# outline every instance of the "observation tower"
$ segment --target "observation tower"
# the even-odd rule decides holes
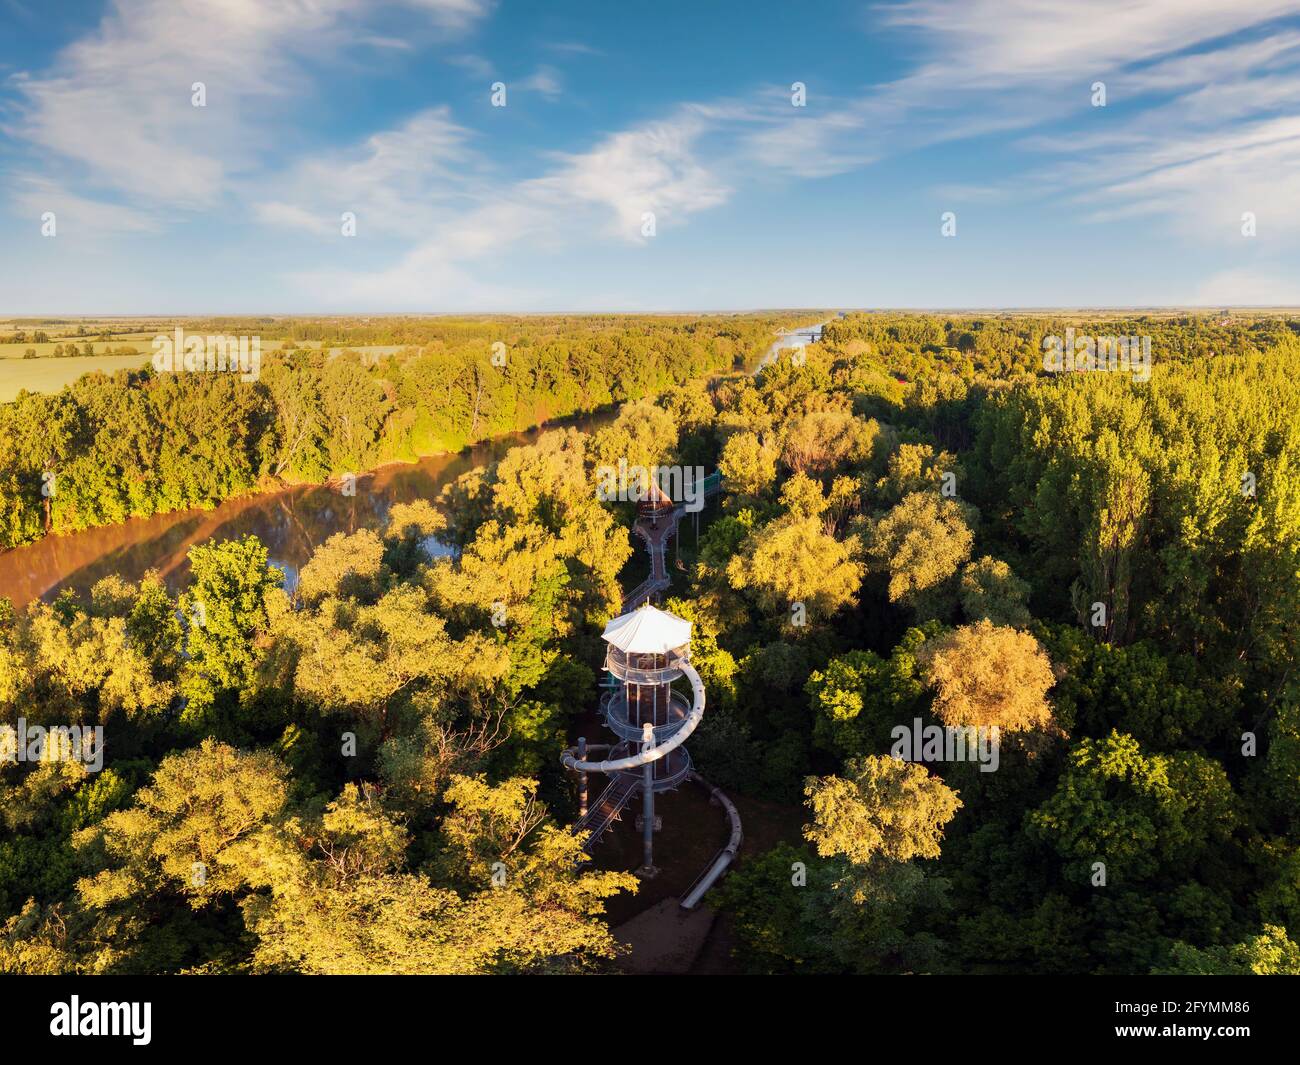
[[[607,726],[618,738],[617,744],[587,746],[584,739],[563,754],[563,765],[579,773],[580,818],[573,831],[590,831],[586,846],[589,851],[636,794],[642,798],[643,865],[636,871],[643,877],[655,876],[653,837],[655,826],[655,794],[676,788],[692,774],[692,762],[683,745],[702,720],[706,699],[701,679],[689,660],[691,623],[647,603],[609,621],[602,635],[608,646],[605,667],[612,679],[600,705]],[[587,808],[587,773],[605,773],[610,781],[593,806]],[[607,750],[607,757],[600,761],[587,760],[589,753]]]
[[[637,504],[637,513],[639,518],[643,520],[649,520],[652,525],[658,525],[660,519],[666,519],[671,518],[676,508],[676,504],[664,491],[655,478],[648,478],[648,486],[641,494]]]

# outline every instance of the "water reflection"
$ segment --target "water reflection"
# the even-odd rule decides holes
[[[777,340],[770,346],[756,365],[751,368],[754,373],[776,361],[781,351],[792,348],[800,348],[809,343],[815,343],[821,341],[823,328],[830,320],[779,335]]]

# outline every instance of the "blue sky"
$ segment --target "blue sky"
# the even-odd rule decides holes
[[[902,3],[736,0],[588,2],[501,0],[0,0],[0,314],[292,313],[729,309],[768,307],[980,307],[1300,304],[1300,0],[912,0]],[[356,237],[341,235],[343,211],[356,214]],[[941,236],[941,215],[956,213],[956,236]],[[506,85],[506,107],[491,106],[492,83]],[[205,83],[206,107],[192,106],[192,83]],[[44,213],[56,215],[57,236],[41,236]],[[806,107],[792,106],[793,83],[806,85]],[[1094,106],[1094,83],[1105,83],[1106,107]],[[1242,235],[1245,213],[1254,214],[1255,236]]]

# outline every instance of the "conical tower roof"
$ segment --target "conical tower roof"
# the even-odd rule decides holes
[[[652,503],[657,506],[673,506],[673,500],[663,489],[655,478],[649,478],[648,486],[640,495],[640,501]]]
[[[626,653],[651,654],[664,654],[672,649],[683,646],[690,641],[691,622],[646,603],[639,608],[609,621],[601,637],[613,646]]]

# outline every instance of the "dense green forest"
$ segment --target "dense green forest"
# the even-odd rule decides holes
[[[507,341],[518,382],[483,387],[491,326],[451,325],[437,343],[376,322],[366,342],[425,346],[374,365],[302,354],[264,368],[262,382],[89,377],[58,397],[23,397],[0,414],[14,447],[2,493],[9,544],[40,535],[42,448],[61,449],[55,527],[72,528],[245,491],[266,475],[315,477],[621,401],[619,418],[591,435],[560,428],[451,484],[440,500],[393,506],[387,529],[331,536],[288,590],[253,537],[192,548],[190,587],[174,598],[159,579],[101,581],[90,595],[0,611],[0,708],[9,723],[103,725],[106,757],[98,773],[63,759],[0,765],[0,972],[592,972],[619,964],[604,907],[637,879],[577,862],[573,791],[557,757],[596,698],[600,625],[617,611],[631,559],[631,506],[598,500],[595,467],[622,459],[721,468],[725,491],[685,542],[666,608],[693,622],[692,657],[708,691],[708,710],[690,750],[710,782],[802,813],[801,835],[744,856],[710,898],[729,925],[736,968],[759,973],[1300,973],[1300,487],[1290,467],[1300,462],[1300,320],[1253,317],[1057,317],[852,314],[831,321],[821,342],[751,374],[727,371],[758,353],[782,318],[650,319],[631,337],[626,320],[509,320]],[[1043,337],[1077,334],[1149,336],[1153,373],[1044,373]],[[922,723],[1000,730],[997,770],[969,761],[905,761],[890,756],[894,729]],[[298,323],[293,338],[334,342],[336,324]],[[435,532],[458,553],[434,560],[422,545]]]
[[[395,461],[459,450],[472,442],[660,392],[671,384],[756,361],[773,341],[775,330],[801,320],[789,315],[729,315],[704,318],[607,316],[483,319],[429,318],[318,321],[255,319],[186,321],[183,328],[192,335],[249,336],[296,344],[264,355],[257,382],[222,373],[155,373],[150,369],[88,374],[56,395],[26,394],[0,408],[0,436],[8,443],[0,460],[0,549],[44,535],[119,522],[129,517],[214,504],[274,480],[316,482]]]

